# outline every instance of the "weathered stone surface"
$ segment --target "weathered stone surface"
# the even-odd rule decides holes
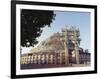
[[[32,49],[31,52],[39,52],[42,51],[40,52],[49,51],[59,51],[59,52],[64,50],[64,43],[63,38],[64,40],[64,35],[61,33],[56,33],[47,39],[41,42],[37,47]]]

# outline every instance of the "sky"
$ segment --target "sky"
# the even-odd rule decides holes
[[[45,26],[43,29],[43,31],[40,37],[36,39],[40,42],[39,43],[47,38],[48,38],[52,35],[57,32],[61,32],[61,29],[66,27],[67,25],[69,27],[74,26],[79,28],[80,32],[80,39],[81,37],[80,47],[82,47],[84,49],[90,49],[90,43],[91,45],[90,40],[91,36],[90,38],[91,34],[90,36],[90,25],[91,27],[90,23],[91,25],[90,21],[91,17],[90,16],[90,12],[82,12],[68,11],[54,11],[54,12],[56,15],[55,20],[51,23],[51,27]],[[30,49],[31,51],[32,47],[28,48],[22,48],[22,53],[28,53]],[[35,46],[36,47],[38,44]]]

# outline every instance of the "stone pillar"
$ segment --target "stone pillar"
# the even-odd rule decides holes
[[[76,58],[76,63],[79,64],[79,51],[77,46],[75,46]]]
[[[38,54],[38,58],[37,61],[39,65],[41,61],[40,58],[41,54]]]
[[[48,54],[48,64],[50,64],[50,54]]]
[[[46,64],[48,64],[48,55],[50,54],[46,54]]]
[[[33,62],[33,53],[31,56],[31,65]]]
[[[44,54],[44,64],[46,64],[46,54]]]
[[[34,60],[34,64],[38,63],[37,62],[37,54],[35,54]]]
[[[68,42],[67,31],[67,27],[65,30],[65,40],[64,44],[65,50],[65,64],[68,65],[69,63],[69,59],[68,46]]]
[[[25,55],[25,64],[28,64],[28,55]]]
[[[31,56],[29,54],[28,56],[28,64],[30,64],[31,60]]]
[[[22,61],[24,61],[24,57],[22,56],[21,55],[20,63],[23,64],[25,63]]]
[[[33,59],[32,63],[34,63],[34,59],[35,57],[33,53]]]
[[[77,35],[76,31],[74,31],[75,43],[75,48],[76,60],[76,64],[79,64],[79,47],[77,39]]]
[[[60,51],[60,64],[62,64],[62,53]]]
[[[45,61],[45,57],[44,53],[41,57],[41,62],[43,65]]]
[[[43,64],[43,59],[42,55],[44,54],[41,54],[40,57],[40,63]]]
[[[37,64],[38,55],[36,53],[35,55],[35,59],[34,63]]]
[[[55,51],[55,59],[54,63],[57,64],[57,56]]]
[[[36,64],[38,64],[38,53],[36,57],[37,59],[36,60]]]
[[[55,64],[55,53],[53,53],[52,56],[53,56],[52,61],[53,64]]]
[[[53,54],[50,55],[51,64],[53,64]]]

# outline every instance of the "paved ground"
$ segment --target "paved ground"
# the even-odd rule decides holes
[[[67,65],[63,64],[29,64],[27,65],[21,65],[21,69],[34,69],[47,68],[52,68],[65,67],[82,67],[89,66],[89,64],[71,64]]]
[[[91,66],[89,64],[72,64],[72,67],[80,67]]]

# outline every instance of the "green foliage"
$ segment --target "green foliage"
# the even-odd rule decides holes
[[[50,26],[50,25],[53,21],[55,17],[55,15],[53,11],[38,10],[32,10],[22,9],[21,12],[21,46],[26,47],[33,46],[39,42],[35,39],[40,36],[42,32],[42,29],[41,28],[45,27],[47,24],[49,28]]]

